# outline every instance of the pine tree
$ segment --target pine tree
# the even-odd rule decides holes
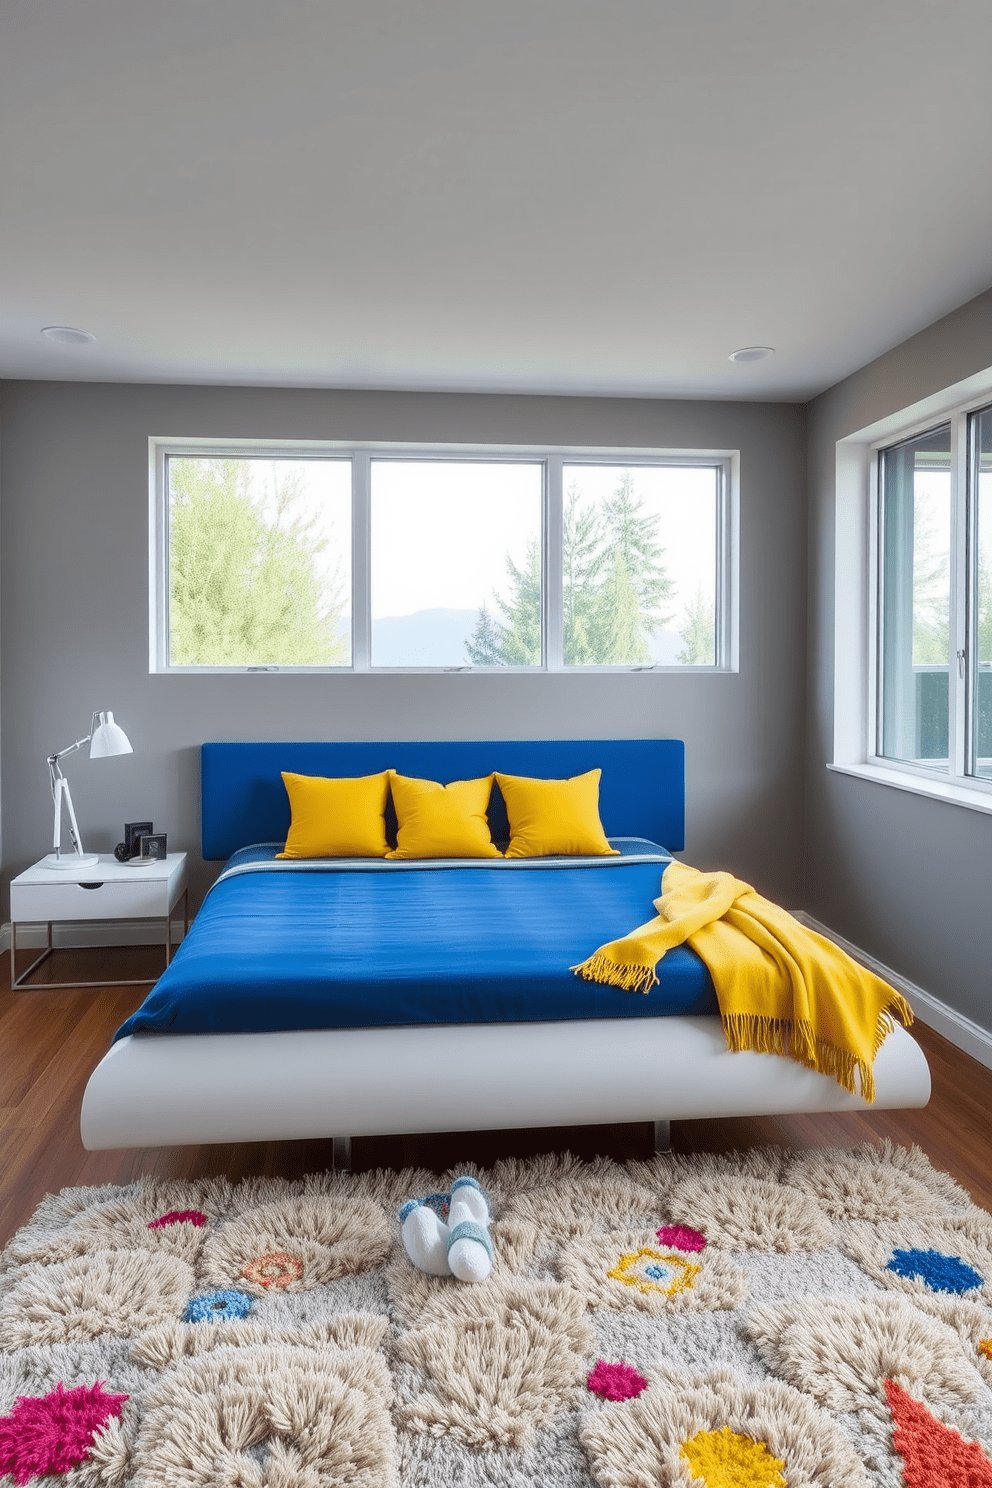
[[[505,629],[490,612],[484,603],[480,610],[472,637],[465,642],[465,650],[471,662],[478,666],[496,666],[505,664],[503,650]]]
[[[480,612],[473,635],[465,642],[466,652],[474,665],[531,666],[541,662],[541,580],[540,547],[536,538],[528,543],[523,567],[519,567],[509,554],[505,555],[509,584],[509,597],[494,596],[505,621],[495,619],[484,605]]]
[[[642,664],[651,660],[649,637],[672,618],[658,614],[658,607],[673,596],[674,586],[661,561],[663,550],[656,540],[659,517],[646,515],[635,491],[633,473],[626,469],[614,494],[603,503],[602,514],[604,545],[602,560],[603,578],[598,590],[594,654],[598,665]]]
[[[574,482],[566,494],[563,516],[563,625],[564,660],[566,665],[580,665],[594,663],[593,649],[597,606],[597,579],[602,566],[602,529],[599,514],[593,505],[582,511],[580,490]]]
[[[684,646],[677,659],[681,665],[713,665],[715,658],[715,629],[713,600],[706,597],[700,584],[691,602],[686,605],[684,621],[679,631]]]
[[[659,518],[645,513],[643,501],[636,496],[633,472],[626,470],[615,492],[598,507],[583,507],[582,492],[574,483],[566,493],[563,513],[564,563],[563,582],[564,660],[567,665],[639,664],[650,660],[648,637],[672,618],[658,613],[658,607],[672,597],[675,587],[662,562],[663,550],[656,540]],[[541,583],[539,543],[530,542],[522,568],[507,554],[508,596],[493,595],[503,620],[491,614],[486,604],[480,609],[474,632],[464,645],[474,665],[537,665],[541,658]]]

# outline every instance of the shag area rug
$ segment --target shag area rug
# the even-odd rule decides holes
[[[565,1488],[739,1488],[992,1487],[992,1219],[918,1150],[871,1146],[800,1154],[774,1148],[716,1157],[665,1156],[626,1165],[553,1156],[473,1171],[490,1197],[495,1264],[488,1280],[473,1285],[416,1271],[401,1245],[397,1212],[406,1199],[445,1192],[456,1176],[414,1170],[280,1180],[161,1182],[73,1190],[48,1198],[0,1257],[0,1471],[3,1484],[57,1483],[76,1488]]]

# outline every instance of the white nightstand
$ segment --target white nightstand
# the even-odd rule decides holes
[[[49,869],[42,862],[24,871],[11,881],[11,987],[24,986],[27,978],[52,952],[52,923],[127,920],[153,920],[164,922],[166,966],[172,958],[171,924],[173,911],[182,902],[184,933],[188,926],[186,852],[178,852],[140,867],[118,862],[112,854],[100,855],[98,864],[76,870]],[[39,923],[47,924],[47,947],[20,976],[16,976],[15,955],[18,924]],[[30,984],[47,989],[70,986],[143,984],[157,979],[135,978],[124,981],[50,982]]]

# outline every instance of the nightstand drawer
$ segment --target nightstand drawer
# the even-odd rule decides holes
[[[169,881],[161,877],[143,882],[137,876],[143,870],[135,868],[135,882],[88,880],[81,882],[59,883],[52,874],[53,882],[45,885],[11,884],[11,920],[17,922],[46,922],[97,919],[164,917],[169,913]],[[86,882],[99,885],[88,888]]]

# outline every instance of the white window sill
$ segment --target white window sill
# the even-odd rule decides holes
[[[827,770],[845,774],[992,815],[992,789],[985,789],[980,785],[968,786],[913,772],[901,770],[896,767],[871,763],[836,764],[827,762]]]

